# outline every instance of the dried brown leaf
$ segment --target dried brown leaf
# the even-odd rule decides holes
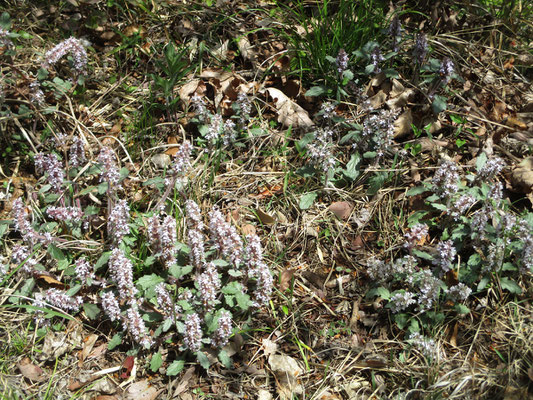
[[[228,56],[229,46],[229,39],[227,39],[217,47],[216,48],[212,50],[211,54],[216,58],[222,60],[226,60]]]
[[[135,358],[132,356],[127,356],[124,361],[122,366],[121,379],[125,379],[129,378],[135,364]]]
[[[256,233],[256,229],[254,225],[248,224],[244,224],[241,229],[242,229],[242,231],[243,235],[247,236],[250,235],[255,235]]]
[[[127,400],[155,400],[164,389],[158,389],[151,385],[147,380],[143,380],[131,384],[125,394],[124,399]]]
[[[194,374],[195,368],[193,365],[192,367],[188,368],[185,372],[179,383],[174,391],[172,398],[177,398],[180,394],[184,392],[190,384],[189,382]]]
[[[181,87],[178,92],[179,92],[180,100],[182,101],[187,105],[189,104],[190,98],[196,91],[200,83],[200,79],[192,79],[192,75],[191,77],[187,77],[189,78],[188,82]]]
[[[265,356],[269,356],[271,354],[275,354],[278,348],[278,345],[273,341],[265,337],[262,341],[262,347]]]
[[[340,202],[335,202],[331,204],[328,208],[329,210],[339,218],[345,220],[349,218],[351,214],[354,207],[354,204],[350,202],[346,201],[338,201]]]
[[[257,216],[261,223],[265,225],[271,225],[275,223],[276,221],[273,217],[266,213],[261,210],[262,209],[257,208],[256,211]]]
[[[94,334],[89,334],[83,341],[83,346],[81,351],[79,354],[79,364],[80,368],[82,366],[84,361],[91,352],[98,338],[98,335]]]
[[[238,39],[237,45],[241,54],[244,59],[250,61],[254,63],[256,59],[256,53],[246,35],[242,35],[239,40]]]
[[[412,128],[413,118],[412,119],[411,109],[408,109],[398,117],[394,124],[394,137],[399,138],[404,136],[411,132]]]
[[[380,91],[368,99],[368,100],[370,104],[373,109],[377,109],[381,107],[384,103],[386,99],[387,96],[384,91],[380,90]]]
[[[128,25],[123,31],[123,35],[127,37],[130,37],[134,35],[139,34],[143,38],[146,34],[146,30],[144,27],[140,27],[136,25]]]
[[[294,394],[299,394],[302,392],[302,388],[300,384],[298,384],[298,378],[303,372],[303,370],[295,359],[289,356],[272,354],[269,357],[268,362],[272,371],[278,379],[276,380],[278,392],[281,398],[287,398],[285,399],[293,398]]]
[[[285,292],[290,286],[292,280],[294,276],[295,270],[293,269],[286,268],[281,272],[280,283],[280,288],[281,292]]]
[[[381,86],[381,84],[385,81],[386,77],[385,73],[381,72],[374,76],[370,82],[370,86],[376,87]]]
[[[281,90],[274,88],[266,88],[265,91],[273,98],[278,115],[277,120],[286,127],[292,126],[293,128],[300,127],[308,127],[313,126],[313,122],[309,116],[307,111],[305,110],[299,105],[290,99]]]
[[[102,343],[102,344],[93,349],[93,351],[89,354],[87,358],[97,358],[104,354],[107,350],[108,345],[106,343]]]
[[[507,125],[518,129],[525,130],[528,128],[527,127],[526,123],[517,117],[509,117],[507,120]]]
[[[38,366],[32,363],[28,357],[24,357],[17,365],[17,366],[23,376],[28,379],[34,382],[41,382],[47,379],[45,372]]]
[[[452,334],[450,338],[450,343],[453,347],[457,347],[457,337],[459,324],[456,322],[454,326]]]
[[[405,89],[405,88],[397,79],[393,79],[392,82],[392,89],[390,93],[390,97],[393,98],[397,97],[404,93]]]
[[[516,188],[521,190],[527,193],[531,192],[533,188],[533,157],[528,157],[521,162],[516,166],[512,172],[512,178],[513,184]]]

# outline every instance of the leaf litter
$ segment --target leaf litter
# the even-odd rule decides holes
[[[335,331],[335,322],[342,321],[358,332],[362,339],[358,343],[382,354],[388,354],[389,350],[377,341],[379,325],[383,322],[380,305],[362,300],[356,286],[364,284],[365,272],[358,269],[359,276],[342,270],[346,262],[328,266],[329,260],[340,260],[350,249],[336,244],[343,243],[338,232],[349,233],[359,240],[356,247],[362,248],[363,237],[372,237],[368,247],[377,252],[384,248],[398,246],[387,235],[388,229],[384,221],[383,231],[377,232],[371,220],[383,218],[386,196],[376,199],[373,208],[369,207],[363,193],[352,194],[348,202],[344,196],[332,195],[326,191],[301,205],[297,199],[285,199],[286,189],[274,191],[262,191],[257,197],[257,216],[262,226],[252,225],[246,229],[275,237],[282,225],[276,222],[281,214],[288,224],[297,227],[283,237],[276,254],[287,253],[297,266],[302,259],[316,271],[302,271],[302,275],[320,289],[328,290],[327,303],[320,303],[299,285],[295,285],[293,305],[306,314],[302,324],[312,332],[307,343],[314,351],[319,348],[313,345],[312,336],[327,335],[330,328],[332,337],[349,336],[343,329]],[[232,115],[229,105],[238,93],[255,93],[275,111],[274,119],[285,128],[312,129],[315,124],[309,106],[298,98],[300,84],[269,78],[266,85],[247,81],[251,75],[209,65],[202,74],[189,76],[186,84],[178,90],[185,110],[192,93],[210,97],[210,104],[227,115]],[[511,169],[510,180],[513,190],[529,196],[533,185],[529,176],[531,168],[529,157],[522,148],[506,144],[505,137],[510,136],[523,143],[529,140],[527,118],[518,114],[509,101],[499,101],[485,87],[503,87],[496,68],[484,68],[472,72],[469,91],[475,92],[472,114],[488,121],[472,120],[472,129],[481,138],[490,136],[494,143],[494,152],[500,152],[499,145],[518,158]],[[296,335],[292,342],[284,339],[272,342],[259,332],[255,346],[246,344],[236,365],[252,360],[258,365],[249,365],[249,370],[261,366],[259,360],[241,355],[262,346],[270,349],[263,352],[273,377],[276,381],[275,387],[279,396],[291,396],[302,391],[306,382],[298,380],[303,374],[300,349],[294,345],[300,338]],[[402,84],[401,79],[387,79],[384,74],[377,74],[366,89],[372,106],[405,109],[395,124],[395,140],[403,144],[405,140],[412,140],[412,125],[423,128],[422,117],[423,111],[415,104],[414,91]],[[94,334],[59,334],[45,336],[42,360],[50,360],[67,357],[70,350],[79,349],[78,360],[84,367],[103,371],[105,366],[121,364],[115,358],[112,363],[106,350],[105,337]],[[316,398],[338,398],[330,392],[341,393],[349,398],[372,392],[371,383],[383,391],[383,375],[374,374],[372,380],[364,374],[374,368],[388,368],[390,363],[369,357],[348,367],[341,383],[336,381],[335,374],[328,375],[325,379],[330,388]],[[223,38],[215,41],[220,47],[213,46],[215,55],[220,58],[231,58],[232,45],[236,45],[244,60],[256,70],[266,71],[260,64],[280,50],[275,42],[263,45],[263,32],[245,35],[241,33],[240,39],[234,44]],[[417,182],[427,178],[427,170],[434,167],[429,164],[436,153],[456,148],[455,137],[445,135],[451,124],[447,113],[435,124],[434,137],[424,137],[413,142],[422,146],[417,159]],[[206,388],[216,391],[217,384],[225,381],[215,375],[228,372],[217,366],[214,371],[199,372],[193,365],[175,379],[179,384],[172,397],[193,398],[192,394]],[[129,120],[124,125],[102,109],[100,115],[92,110],[84,111],[82,122],[99,134],[122,136]],[[146,379],[146,369],[141,360],[139,369],[123,379],[133,378],[126,390],[125,398],[157,398],[163,391]],[[122,33],[127,38],[139,38],[140,43],[131,47],[140,51],[139,58],[150,54],[150,46],[145,46],[152,32],[139,25],[127,23]],[[198,20],[191,15],[191,19],[182,18],[175,24],[181,35],[194,35],[196,29],[202,29]],[[24,378],[43,379],[43,370],[24,359],[27,370],[19,369]],[[467,331],[462,321],[455,323],[449,344],[461,344]],[[280,291],[286,290],[294,276],[293,264],[290,268],[280,268]],[[107,25],[99,34],[109,47],[126,41],[120,37],[105,36],[103,32],[112,32]],[[273,68],[277,74],[289,68],[291,59],[286,56],[277,58]],[[434,23],[455,25],[453,14],[443,8],[442,20],[436,19]],[[482,144],[475,137],[467,143],[469,154],[475,154]],[[273,321],[271,315],[265,311],[261,318],[274,329],[278,329],[279,320]],[[496,53],[493,49],[491,53],[482,54],[482,61],[491,67]],[[112,371],[109,379],[100,379],[113,387],[110,382],[126,372]],[[124,95],[124,110],[127,115],[134,99]],[[503,69],[516,71],[513,61],[506,57]],[[344,222],[332,223],[326,218],[327,210]],[[154,163],[157,168],[168,168],[168,158]],[[272,396],[269,390],[251,391],[265,398]],[[404,354],[397,343],[391,343],[391,350]],[[114,393],[102,383],[101,393]],[[260,23],[267,29],[272,24],[266,19]],[[414,368],[413,373],[422,380],[424,375]],[[281,324],[284,330],[292,333],[292,327]],[[334,245],[326,244],[331,232]],[[240,177],[242,184],[237,186],[246,187],[246,178]],[[358,268],[356,259],[347,268]],[[119,398],[115,396],[101,395],[96,398]],[[411,211],[418,208],[410,199]],[[340,356],[329,360],[335,362],[344,359]],[[356,302],[345,300],[358,295]],[[396,364],[397,371],[404,368],[403,364]],[[287,187],[295,183],[288,178]],[[335,312],[324,312],[326,306]],[[250,197],[255,196],[238,187]],[[115,144],[115,139],[109,139],[109,144]],[[104,343],[97,345],[99,336]],[[276,303],[274,310],[281,313]],[[215,382],[209,387],[206,381]],[[522,107],[525,111],[531,103]],[[231,390],[240,390],[231,385]],[[182,131],[179,136],[190,132]],[[379,247],[373,246],[379,240]],[[480,335],[486,334],[481,328]],[[269,210],[268,214],[259,210]],[[390,374],[398,373],[391,369]]]

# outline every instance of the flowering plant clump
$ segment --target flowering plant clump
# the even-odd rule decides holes
[[[425,186],[413,189],[407,194],[416,195],[427,192],[433,193],[425,199],[435,212],[418,211],[411,218],[411,226],[405,235],[406,242],[403,248],[408,254],[388,262],[377,259],[369,260],[367,272],[369,276],[378,282],[378,286],[369,292],[369,296],[378,296],[388,301],[387,307],[394,315],[395,321],[401,330],[409,324],[410,333],[419,331],[418,322],[410,319],[411,312],[417,312],[419,320],[429,325],[444,320],[447,311],[463,314],[469,313],[468,302],[469,297],[490,287],[520,295],[524,289],[521,283],[523,275],[533,273],[533,239],[533,212],[519,217],[511,212],[509,201],[503,197],[502,185],[497,180],[498,174],[506,167],[498,157],[488,159],[484,152],[477,159],[476,170],[462,178],[460,168],[452,161],[443,161],[431,180]],[[437,212],[439,221],[434,221]]]
[[[250,120],[250,116],[252,109],[252,104],[247,94],[240,92],[236,100],[232,105],[234,115],[225,120],[219,112],[211,113],[205,100],[197,94],[190,97],[190,104],[192,109],[195,113],[195,118],[192,120],[198,125],[198,129],[203,138],[199,142],[205,141],[209,147],[214,147],[223,146],[225,149],[234,144],[239,137],[244,132],[247,125]]]
[[[87,53],[84,45],[80,39],[72,37],[61,42],[45,53],[42,65],[45,69],[57,63],[63,57],[69,53],[72,57],[72,65],[77,74],[84,74],[87,63]]]
[[[87,182],[96,182],[97,187],[84,188],[67,180],[66,164],[54,153],[35,154],[35,169],[42,174],[40,196],[34,205],[44,204],[45,213],[38,214],[26,206],[22,196],[12,202],[13,229],[21,235],[21,243],[12,248],[11,265],[3,267],[3,274],[17,274],[27,280],[17,295],[33,298],[36,326],[45,328],[53,317],[45,311],[51,309],[74,315],[83,312],[86,318],[107,320],[118,332],[110,344],[111,348],[123,342],[135,343],[137,350],[159,347],[168,341],[181,344],[182,357],[192,351],[205,368],[210,364],[204,351],[217,351],[221,360],[229,366],[229,358],[222,349],[231,337],[240,317],[250,310],[268,304],[273,288],[273,278],[264,257],[260,240],[255,234],[242,239],[235,227],[228,223],[221,210],[215,206],[210,212],[206,221],[199,206],[192,199],[184,202],[184,213],[176,216],[165,212],[164,203],[149,214],[134,217],[127,199],[122,197],[125,174],[114,151],[108,147],[102,147],[96,162],[86,161],[91,165],[83,175]],[[177,178],[184,180],[189,166],[192,147],[189,142],[184,142],[168,172],[167,186],[177,185]],[[91,244],[95,248],[72,252],[65,245],[73,240]],[[35,278],[43,275],[58,283],[59,287],[47,288],[36,284]],[[135,243],[144,240],[152,254],[141,260]],[[97,215],[103,216],[108,223],[98,225],[104,232],[91,223]],[[79,141],[73,140],[69,154],[80,154]],[[178,240],[178,226],[186,227],[183,243]],[[184,360],[176,360],[169,373],[175,374]],[[91,204],[93,188],[103,199]],[[69,162],[70,168],[80,168],[81,163]],[[105,249],[100,255],[95,257],[97,247]],[[86,241],[86,237],[96,237],[95,241]],[[153,364],[154,371],[160,367]],[[14,296],[13,301],[22,301]]]

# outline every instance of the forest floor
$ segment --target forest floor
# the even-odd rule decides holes
[[[395,9],[378,2],[319,1],[271,2],[214,1],[63,0],[27,2],[6,1],[0,21],[0,152],[0,267],[0,396],[5,399],[348,399],[533,398],[532,232],[533,228],[533,8],[520,1],[501,6],[486,2],[401,1]],[[219,356],[205,345],[196,358],[183,350],[180,333],[156,340],[149,350],[141,347],[99,308],[98,285],[74,284],[74,263],[83,253],[98,268],[106,264],[113,238],[106,226],[111,206],[94,170],[102,145],[114,149],[121,171],[120,196],[127,200],[132,218],[123,247],[134,264],[134,283],[147,300],[164,274],[145,239],[147,218],[162,207],[177,218],[177,242],[186,244],[185,199],[194,199],[206,215],[215,204],[240,235],[258,234],[275,283],[270,300],[256,309],[243,307],[233,315],[233,335]],[[68,188],[60,197],[50,192],[50,172],[33,166],[35,154],[55,152],[66,161],[77,136],[87,151],[85,167],[67,170]],[[60,236],[56,243],[30,249],[40,266],[30,272],[14,260],[18,244],[27,241],[13,212],[20,197],[35,229]],[[84,205],[89,227],[71,231],[46,217],[46,207],[65,204]],[[87,68],[75,74],[77,58],[74,51],[53,65],[42,64],[48,50],[71,36],[82,40],[87,52]],[[44,313],[34,299],[52,287],[84,298],[79,313],[52,306]],[[186,140],[193,145],[190,167],[170,193],[164,188],[174,157]],[[211,137],[215,119],[236,124],[233,136]],[[442,245],[449,240],[456,247],[447,267],[438,271]],[[163,315],[153,299],[139,303],[147,324],[154,314]],[[416,260],[413,269],[393,274],[394,262],[407,255]],[[455,164],[455,178],[438,188],[439,170],[448,173],[446,161]],[[436,282],[434,298],[424,286],[424,271]],[[459,300],[449,293],[461,283],[470,293]],[[412,53],[424,31],[428,53]],[[456,216],[460,194],[475,199]],[[397,36],[388,28],[396,14],[402,27]],[[473,226],[486,216],[484,236]],[[407,294],[414,296],[404,308],[397,298]],[[179,279],[169,277],[169,288],[179,289]],[[150,324],[147,331],[154,338],[162,332]],[[339,50],[347,51],[349,62],[343,66]],[[416,237],[417,224],[425,224],[428,230]],[[104,268],[97,270],[97,280],[108,277]]]

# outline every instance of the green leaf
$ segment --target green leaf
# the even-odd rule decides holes
[[[226,285],[221,289],[222,294],[227,294],[234,295],[238,293],[242,293],[243,291],[241,283],[236,281],[232,281]]]
[[[108,184],[107,182],[103,182],[98,185],[98,194],[102,195],[106,193],[108,189]]]
[[[354,75],[352,71],[348,70],[344,70],[342,74],[343,85],[346,85],[348,82],[353,80],[354,79]]]
[[[163,360],[161,354],[158,352],[152,356],[152,358],[150,364],[150,368],[152,372],[155,372],[159,370],[163,363]]]
[[[99,269],[105,265],[108,261],[111,255],[111,252],[109,251],[102,253],[102,254],[97,261],[94,266],[95,271]]]
[[[229,275],[233,277],[240,277],[244,274],[242,273],[244,272],[233,269],[229,269],[228,272]]]
[[[81,284],[77,284],[66,291],[66,295],[71,296],[75,296],[79,291],[82,287],[82,285]]]
[[[500,283],[502,289],[507,290],[511,293],[517,294],[521,294],[522,292],[522,288],[514,281],[506,277],[502,277]]]
[[[217,259],[212,261],[213,265],[217,266],[218,267],[226,267],[230,265],[230,263],[225,260],[221,259]]]
[[[185,364],[185,360],[176,360],[170,365],[169,365],[166,372],[167,376],[175,376],[179,374],[183,369]]]
[[[30,278],[25,281],[25,282],[21,289],[15,291],[15,295],[21,295],[27,297],[32,293],[35,286],[35,282],[34,278]],[[17,296],[9,297],[9,302],[15,304],[16,304],[20,303],[21,299],[21,298]]]
[[[146,186],[153,185],[157,187],[163,187],[165,186],[165,182],[164,178],[160,177],[155,177],[153,178],[147,179],[147,180],[143,182],[143,186]]]
[[[160,283],[164,281],[164,279],[159,276],[155,274],[150,274],[152,275],[146,275],[138,279],[137,284],[137,285],[141,286],[143,290],[146,290],[154,287]]]
[[[420,258],[430,261],[431,261],[435,258],[433,256],[426,252],[416,249],[412,249],[413,254]]]
[[[437,114],[447,109],[447,98],[436,94],[432,103],[432,108],[434,113]]]
[[[454,114],[450,114],[450,118],[452,121],[453,122],[457,124],[463,124],[467,121],[465,119],[458,115]]]
[[[210,366],[210,362],[206,354],[200,351],[196,353],[197,360],[202,367],[206,370],[208,370]]]
[[[388,68],[389,69],[385,69],[381,72],[383,72],[387,78],[399,78],[399,76],[398,72],[394,69]]]
[[[144,266],[148,267],[154,264],[157,259],[153,256],[148,256],[144,261]]]
[[[232,295],[225,294],[224,296],[226,304],[230,307],[233,307],[235,303],[234,304],[235,297],[236,296]]]
[[[476,267],[480,265],[481,261],[481,256],[477,253],[473,253],[469,258],[467,262],[467,265],[472,268],[472,267]]]
[[[299,206],[301,210],[305,210],[310,208],[314,202],[318,195],[318,193],[316,192],[311,192],[303,195],[300,199]]]
[[[426,201],[430,203],[432,203],[440,200],[440,197],[438,195],[434,194],[426,198]]]
[[[193,270],[193,266],[188,265],[186,266],[181,266],[174,264],[176,265],[172,265],[169,269],[170,274],[174,277],[178,279],[188,274]]]
[[[377,287],[379,288],[374,288],[368,291],[367,294],[368,297],[373,297],[377,296],[382,298],[386,300],[390,299],[391,295],[390,291],[387,288],[383,287]]]
[[[375,195],[384,184],[388,176],[389,175],[385,172],[379,172],[370,178],[369,183],[369,188],[367,192],[368,195],[371,196]]]
[[[109,341],[108,346],[108,350],[112,350],[116,347],[120,345],[122,343],[123,335],[120,333],[118,333],[113,336],[113,338]]]
[[[229,369],[232,368],[233,364],[231,358],[225,350],[221,350],[218,355],[218,357],[220,361],[224,366],[225,367]]]
[[[49,254],[56,260],[59,261],[64,260],[66,259],[64,254],[61,249],[60,249],[53,244],[50,244],[47,249]]]
[[[371,64],[369,65],[367,65],[364,70],[366,75],[370,75],[370,74],[374,73],[376,67],[374,66],[376,65]]]
[[[295,174],[303,177],[304,178],[308,178],[313,177],[316,173],[316,171],[313,166],[309,165],[306,165],[302,167],[295,170]]]
[[[79,196],[87,195],[88,194],[92,192],[96,189],[96,186],[90,186],[85,188],[79,192]]]
[[[314,97],[320,96],[326,94],[328,91],[327,87],[323,86],[314,86],[305,92],[305,96]]]
[[[481,279],[477,286],[477,290],[480,291],[485,289],[490,281],[490,278],[486,276],[482,278]]]
[[[361,158],[358,152],[356,152],[351,155],[350,159],[346,165],[346,169],[342,171],[344,175],[348,178],[352,180],[354,180],[359,176],[360,172],[360,164]]]
[[[11,21],[10,14],[7,12],[3,12],[0,16],[0,27],[4,29],[5,30],[9,30],[11,27]]]
[[[462,304],[455,304],[454,309],[455,307],[456,312],[461,315],[466,315],[470,313],[470,309],[466,306]]]
[[[252,304],[252,303],[248,294],[241,292],[237,293],[236,292],[235,298],[237,301],[238,306],[244,311],[248,310]]]
[[[296,148],[300,154],[303,151],[307,146],[310,143],[315,139],[315,133],[311,132],[306,134],[300,140],[296,142]]]
[[[518,269],[516,265],[510,262],[505,262],[502,267],[502,271],[517,271]]]
[[[399,313],[401,314],[395,314],[394,316],[394,320],[396,323],[399,329],[402,330],[406,327],[409,321],[408,315],[404,313]]]
[[[368,151],[363,154],[363,158],[368,159],[372,159],[376,158],[377,154],[375,151]]]
[[[94,304],[90,303],[84,303],[83,306],[84,311],[87,316],[90,320],[92,320],[96,319],[96,318],[100,312],[100,310],[98,306]]]
[[[129,170],[127,168],[123,167],[124,168],[121,168],[119,172],[120,174],[120,179],[122,180],[128,176],[129,174]]]
[[[414,196],[423,193],[427,192],[428,190],[426,187],[422,186],[417,186],[419,187],[414,187],[410,189],[406,192],[406,196]]]
[[[7,223],[3,223],[1,224],[0,225],[0,238],[6,233],[8,228],[8,224]]]
[[[483,168],[487,161],[487,154],[484,152],[483,152],[477,157],[476,162],[476,171],[478,172]]]
[[[432,206],[436,209],[442,211],[448,211],[449,207],[443,204],[437,203],[432,203]]]
[[[173,325],[173,321],[169,318],[165,319],[162,325],[162,328],[163,332],[167,332],[172,326]]]

